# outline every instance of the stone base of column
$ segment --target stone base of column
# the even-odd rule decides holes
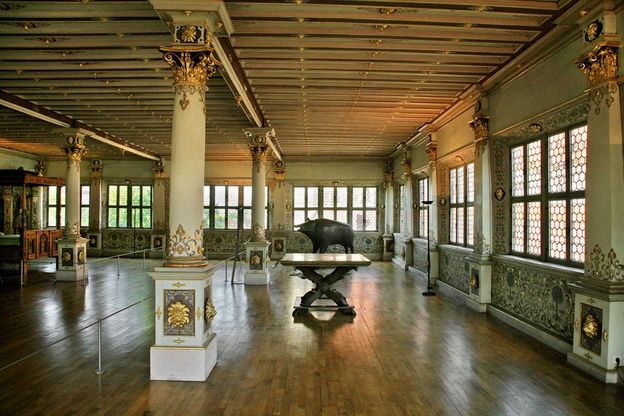
[[[245,274],[245,285],[268,285],[270,277],[270,272],[267,265],[269,242],[267,241],[252,241],[247,243],[246,247],[247,259],[247,270]]]
[[[179,381],[205,381],[208,377],[216,364],[217,358],[217,343],[216,334],[212,333],[207,342],[203,345],[199,347],[177,347],[159,346],[155,345],[150,348],[150,380],[156,380]]]
[[[286,253],[286,235],[273,235],[271,238],[271,257],[270,255],[271,260],[278,261],[282,259]]]
[[[383,251],[382,260],[385,261],[391,261],[393,257],[394,253],[394,239],[393,235],[384,235],[382,236],[383,242]]]
[[[157,267],[150,275],[155,281],[155,343],[150,350],[150,378],[156,380],[205,381],[216,362],[216,335],[209,332],[209,325],[216,312],[212,303],[212,289],[211,284],[213,269],[209,267],[183,267]]]
[[[473,254],[468,257],[468,261],[470,269],[469,276],[469,291],[468,298],[466,302],[467,306],[476,311],[483,313],[487,312],[487,305],[491,303],[491,284],[492,266],[488,255]]]
[[[57,266],[55,277],[57,281],[77,281],[83,279],[84,268],[87,256],[87,244],[88,240],[77,235],[78,236],[66,236],[57,240],[58,253]]]
[[[567,355],[567,361],[581,370],[606,383],[617,383],[616,358],[620,358],[620,366],[624,366],[624,325],[624,292],[622,288],[610,287],[599,287],[583,279],[578,283],[568,284],[574,295],[574,322],[573,351]]]

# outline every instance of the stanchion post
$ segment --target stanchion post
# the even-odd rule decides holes
[[[98,369],[94,372],[98,375],[101,375],[105,372],[102,368],[102,322],[101,318],[98,318]]]
[[[143,270],[145,270],[145,264],[146,254],[146,250],[143,250]]]
[[[224,282],[227,282],[228,280],[228,268],[227,263],[228,265],[228,259],[226,259],[225,262],[225,278]]]
[[[83,265],[83,280],[82,285],[85,286],[86,284],[86,261]]]
[[[117,256],[117,276],[120,276],[120,256]]]

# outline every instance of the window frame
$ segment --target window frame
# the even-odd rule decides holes
[[[106,189],[106,224],[107,228],[129,229],[153,229],[153,185],[149,184],[121,184],[109,183]],[[125,209],[127,213],[127,225],[123,226],[119,226],[119,211]],[[119,198],[121,186],[127,188],[126,204],[119,204]],[[143,204],[143,196],[144,188],[149,188],[150,198],[149,205]],[[139,205],[133,204],[133,188],[139,187]],[[111,204],[110,191],[112,187],[117,187],[117,199],[114,204]],[[144,213],[149,209],[149,227],[143,227]],[[139,226],[135,226],[134,221],[134,213],[137,208],[139,211]],[[111,209],[116,210],[116,217],[115,225],[111,225]]]
[[[585,151],[587,153],[588,127],[587,123],[580,123],[523,141],[509,147],[508,156],[510,171],[509,179],[510,199],[508,226],[510,231],[509,238],[509,254],[515,256],[537,260],[544,262],[579,268],[584,268],[584,262],[578,262],[572,259],[572,200],[581,199],[586,203],[586,186],[587,160],[585,160],[585,185],[583,190],[572,191],[572,154],[571,132],[584,126],[586,138]],[[554,192],[550,190],[551,181],[549,169],[550,165],[549,144],[549,139],[563,133],[565,138],[565,191],[559,192]],[[565,259],[551,257],[550,226],[551,217],[549,208],[551,201],[561,201],[565,201],[565,239]],[[540,142],[540,193],[535,195],[528,195],[528,189],[529,183],[527,150],[529,145],[538,141]],[[529,202],[540,202],[540,255],[529,253],[529,214],[527,210]],[[523,147],[524,155],[523,166],[524,178],[523,183],[524,191],[522,196],[514,196],[512,170],[513,164],[512,155],[513,149]],[[523,225],[524,229],[523,237],[524,241],[522,253],[514,250],[513,224],[513,214],[514,204],[523,203],[524,207]],[[586,238],[584,238],[584,252],[587,253]],[[583,225],[584,232],[586,236],[586,216]]]
[[[474,209],[475,183],[474,179],[475,175],[475,165],[474,161],[469,161],[461,164],[449,169],[449,188],[450,192],[449,205],[449,243],[457,246],[470,248],[474,247]],[[462,201],[459,203],[459,189],[455,201],[453,203],[453,193],[451,177],[454,171],[457,172],[460,168],[463,172]],[[453,224],[451,212],[455,208],[457,213],[461,208],[463,216],[463,242],[457,242],[458,218],[456,213],[455,224]],[[472,182],[472,200],[469,199],[469,166],[472,166],[473,179]],[[472,229],[469,229],[469,212],[472,208]],[[453,241],[451,231],[455,227],[455,241]],[[472,242],[470,242],[470,235],[472,238]],[[458,187],[457,179],[455,183]]]
[[[249,211],[249,218],[251,218],[252,202],[251,198],[249,204],[245,204],[245,188],[252,189],[252,185],[209,184],[205,184],[203,188],[204,195],[203,202],[203,210],[204,214],[202,223],[205,230],[224,231],[241,229],[247,231],[252,229],[253,224],[249,227],[245,227],[245,212]],[[269,222],[270,218],[269,211],[269,194],[270,190],[269,186],[265,186],[265,205],[264,209],[265,215],[265,229],[269,229]],[[226,215],[225,224],[225,228],[216,228],[215,214],[217,209],[225,209]],[[215,205],[215,191],[216,187],[225,187],[225,201],[226,205]],[[235,210],[237,213],[236,227],[228,227],[227,214],[228,210]],[[237,205],[229,205],[229,195],[231,186],[238,188]],[[208,205],[206,205],[206,191],[208,191]],[[208,213],[208,225],[206,222],[206,213]]]
[[[427,239],[428,232],[429,228],[429,211],[430,205],[423,204],[423,201],[427,200],[427,201],[431,200],[430,185],[430,177],[426,176],[418,179],[418,234],[417,232],[418,237],[423,239]]]

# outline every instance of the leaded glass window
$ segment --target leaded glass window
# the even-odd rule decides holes
[[[108,185],[107,222],[108,227],[115,228],[152,228],[152,187],[148,185]]]
[[[587,149],[587,126],[580,126],[511,148],[511,252],[548,261],[571,263],[583,263],[585,256],[585,184]]]
[[[419,210],[419,226],[418,233],[419,237],[423,238],[427,238],[429,225],[429,205],[426,205],[422,202],[430,200],[429,185],[429,178],[423,178],[418,181],[419,197],[419,204],[418,202]]]
[[[470,163],[450,170],[450,228],[449,239],[450,243],[466,246],[474,245],[474,163]]]
[[[204,219],[203,223],[205,229],[238,229],[239,227],[246,230],[252,229],[252,186],[224,185],[205,185],[203,197],[204,207]],[[268,229],[268,187],[265,187],[264,215],[265,225]]]
[[[80,202],[80,221],[81,227],[89,227],[89,220],[90,186],[88,185],[82,185],[80,189],[81,189]]]
[[[339,221],[347,223],[348,221],[348,187],[323,187],[323,218]]]

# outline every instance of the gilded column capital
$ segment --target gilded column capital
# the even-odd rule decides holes
[[[285,179],[286,170],[283,162],[279,160],[274,161],[274,166],[273,170],[276,181],[278,182],[278,186],[281,186]]]
[[[430,162],[435,162],[437,159],[437,143],[433,142],[430,141],[426,146],[426,152],[429,158]]]
[[[267,159],[268,155],[268,147],[265,145],[249,145],[254,167],[259,174],[261,168],[263,167]]]
[[[489,117],[478,116],[473,119],[469,124],[474,133],[475,139],[475,156],[480,157],[484,152],[487,147],[488,142],[489,130],[488,125],[489,121]]]
[[[76,135],[74,136],[70,136],[66,138],[67,147],[65,148],[65,152],[67,159],[67,171],[74,165],[79,165],[82,157],[86,152],[86,148],[84,144],[84,137],[81,135]]]
[[[39,160],[35,166],[35,171],[38,177],[43,177],[44,175],[45,167],[45,163],[43,160]]]
[[[407,150],[404,154],[401,164],[403,168],[403,174],[404,178],[408,178],[411,174],[411,161],[408,157],[408,153]]]
[[[153,173],[154,171],[154,176],[156,179],[160,179],[164,178],[165,174],[165,170],[163,162],[160,160],[154,162],[154,166],[152,168]]]
[[[102,165],[101,161],[96,159],[97,160],[93,160],[90,167],[91,171],[91,178],[93,178],[98,179],[102,177]]]
[[[595,106],[595,114],[599,115],[601,103],[604,99],[608,108],[614,101],[614,95],[617,91],[618,64],[617,55],[618,57],[619,42],[610,42],[606,41],[600,43],[591,50],[575,60],[578,69],[582,71],[586,76],[590,99]]]

